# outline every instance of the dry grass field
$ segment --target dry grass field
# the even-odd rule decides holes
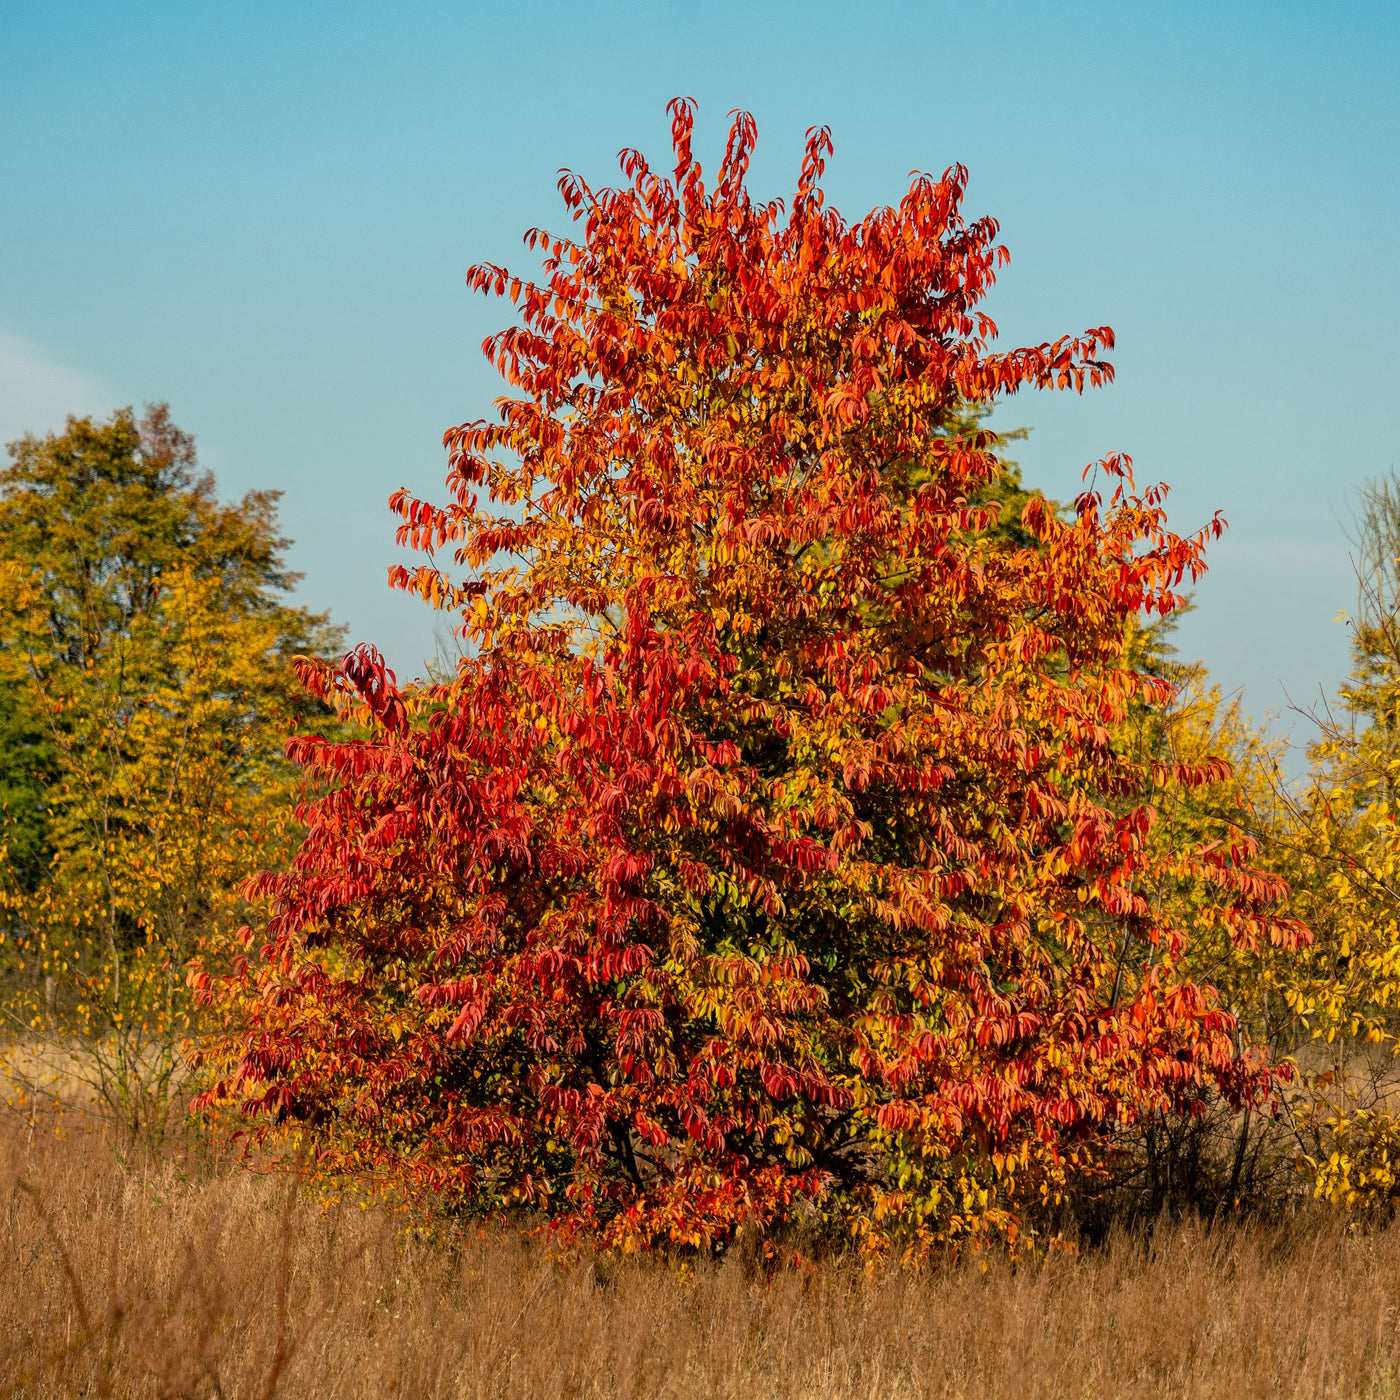
[[[1400,1230],[1359,1233],[1323,1213],[1286,1227],[1160,1228],[1152,1242],[1123,1238],[1083,1256],[1015,1268],[995,1259],[913,1275],[836,1266],[766,1275],[736,1258],[686,1274],[656,1262],[561,1263],[537,1243],[496,1235],[445,1245],[413,1237],[392,1217],[344,1204],[321,1210],[277,1179],[210,1163],[185,1148],[148,1161],[120,1153],[104,1135],[72,1119],[0,1128],[0,1268],[0,1396],[212,1397],[216,1400],[382,1400],[386,1397],[552,1400],[556,1397],[707,1397],[713,1400],[898,1400],[902,1397],[1121,1397],[1390,1396],[1400,1392]]]

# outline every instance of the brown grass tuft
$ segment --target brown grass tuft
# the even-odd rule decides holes
[[[100,1134],[55,1121],[35,1131],[0,1127],[0,1261],[0,1395],[350,1400],[413,1397],[531,1400],[562,1397],[712,1397],[716,1400],[899,1400],[903,1397],[1230,1397],[1395,1396],[1400,1368],[1400,1232],[1356,1233],[1322,1213],[1283,1226],[1161,1228],[1153,1240],[1121,1237],[1083,1257],[1014,1268],[997,1259],[914,1275],[891,1271],[870,1278],[853,1266],[784,1271],[768,1279],[739,1259],[698,1267],[689,1277],[656,1262],[606,1261],[564,1266],[538,1244],[497,1233],[446,1244],[417,1239],[392,1217],[343,1203],[322,1211],[280,1179],[197,1162],[188,1152],[149,1162],[125,1158]]]

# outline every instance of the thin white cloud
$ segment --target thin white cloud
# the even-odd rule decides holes
[[[96,414],[104,417],[122,402],[117,391],[100,377],[65,365],[43,346],[0,329],[0,460],[3,460],[3,445],[30,432],[42,434],[62,429],[68,414]]]

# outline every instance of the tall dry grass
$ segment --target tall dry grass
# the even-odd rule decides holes
[[[61,1121],[0,1128],[0,1268],[0,1395],[352,1400],[389,1397],[713,1397],[717,1400],[815,1397],[1120,1397],[1388,1396],[1396,1393],[1400,1364],[1400,1231],[1357,1234],[1326,1215],[1275,1228],[1177,1226],[1069,1258],[1014,1269],[998,1260],[913,1275],[838,1266],[765,1275],[739,1260],[700,1267],[689,1277],[656,1262],[559,1263],[537,1244],[498,1234],[446,1244],[416,1239],[391,1217],[345,1204],[322,1211],[281,1181],[176,1151],[154,1161],[124,1156],[104,1135]]]

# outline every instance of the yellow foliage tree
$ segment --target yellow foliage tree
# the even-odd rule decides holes
[[[1203,1083],[1186,1114],[1160,1115],[1125,1129],[1121,1172],[1111,1172],[1097,1188],[1108,1213],[1154,1214],[1165,1208],[1213,1212],[1291,1181],[1297,1142],[1275,1115],[1284,1113],[1296,1091],[1297,1067],[1290,1063],[1300,1037],[1296,1017],[1281,994],[1310,956],[1307,920],[1291,907],[1292,919],[1261,920],[1223,899],[1209,865],[1175,860],[1171,853],[1187,849],[1229,852],[1233,862],[1252,871],[1241,892],[1261,902],[1288,899],[1297,864],[1285,859],[1293,817],[1282,775],[1286,741],[1249,719],[1239,696],[1225,697],[1201,664],[1177,661],[1167,624],[1129,625],[1128,651],[1139,669],[1175,686],[1176,697],[1168,706],[1133,705],[1115,731],[1115,745],[1156,778],[1149,799],[1156,816],[1147,839],[1155,855],[1152,884],[1138,889],[1157,919],[1192,931],[1185,963],[1195,981],[1212,987],[1234,1018],[1237,1053],[1279,1065],[1280,1089],[1265,1113],[1252,1104],[1233,1107]],[[1147,973],[1156,950],[1122,941],[1119,976],[1126,987]]]
[[[102,425],[71,419],[64,435],[13,443],[14,464],[0,476],[0,690],[32,752],[44,755],[23,799],[7,804],[5,839],[26,858],[8,862],[0,898],[11,1043],[7,1063],[11,1081],[30,1094],[63,1078],[76,1080],[137,1128],[159,1122],[181,1075],[180,1045],[191,1027],[184,964],[196,953],[217,958],[221,937],[237,923],[242,881],[283,854],[293,826],[293,776],[282,754],[282,736],[312,719],[288,662],[296,652],[324,652],[336,637],[323,618],[285,604],[278,596],[295,580],[282,569],[272,493],[252,493],[236,506],[219,505],[210,478],[194,476],[192,445],[160,409],[138,424],[128,410]]]
[[[1216,986],[1240,1018],[1241,1032],[1293,1065],[1292,1081],[1282,1098],[1272,1149],[1279,1155],[1285,1142],[1316,1196],[1348,1209],[1390,1209],[1400,1197],[1400,1117],[1395,1100],[1400,1034],[1400,711],[1400,484],[1390,478],[1363,487],[1356,517],[1356,562],[1360,602],[1352,618],[1353,668],[1336,701],[1314,715],[1319,731],[1307,780],[1291,786],[1280,777],[1279,751],[1207,695],[1181,706],[1178,742],[1195,743],[1212,730],[1211,746],[1235,760],[1234,775],[1219,792],[1216,839],[1258,842],[1261,863],[1290,886],[1290,912],[1312,930],[1312,941],[1293,950],[1233,945],[1204,933],[1192,943],[1197,964],[1196,974]],[[1186,819],[1199,824],[1204,817],[1197,792]],[[1270,1130],[1260,1123],[1257,1141],[1263,1144]]]

